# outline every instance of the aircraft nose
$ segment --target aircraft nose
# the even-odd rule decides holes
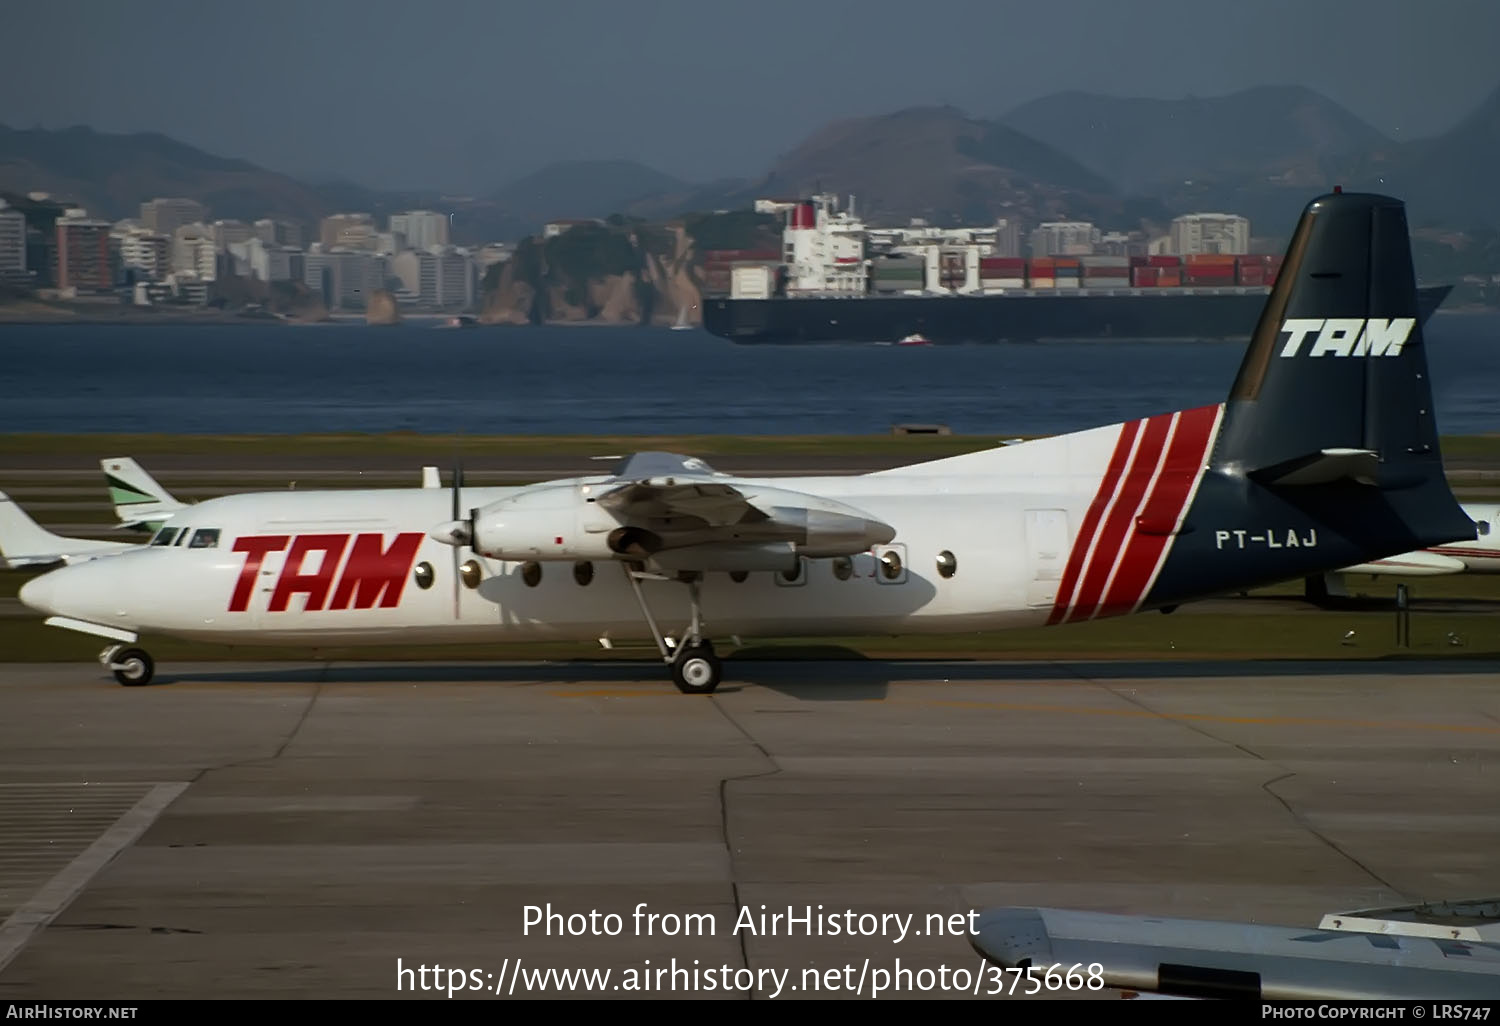
[[[55,614],[54,602],[56,589],[55,573],[45,573],[34,578],[24,584],[18,594],[19,600],[26,606],[34,610],[51,615]]]

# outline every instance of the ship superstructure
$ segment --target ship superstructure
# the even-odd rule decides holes
[[[1166,253],[1118,234],[1103,236],[1088,223],[1046,223],[1034,234],[1064,251],[1022,258],[1018,225],[1003,221],[992,225],[948,228],[917,222],[901,227],[871,227],[855,214],[853,198],[842,210],[835,195],[819,194],[806,199],[757,201],[756,210],[782,214],[784,223],[781,251],[723,251],[705,254],[704,326],[711,333],[739,341],[892,341],[916,332],[939,342],[1048,338],[1236,338],[1247,337],[1279,271],[1280,256],[1235,252]],[[1248,241],[1248,226],[1241,217],[1197,214],[1214,230],[1237,221],[1236,247]],[[1093,252],[1101,238],[1112,252]],[[1194,244],[1206,245],[1201,230]]]

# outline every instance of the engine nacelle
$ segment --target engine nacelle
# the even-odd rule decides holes
[[[887,524],[859,515],[857,511],[847,513],[815,508],[794,508],[776,507],[771,511],[773,523],[794,532],[796,549],[799,554],[814,558],[849,555],[867,551],[874,546],[886,544],[894,539],[896,532]]]
[[[514,496],[478,509],[475,514],[472,547],[486,557],[512,561],[553,560],[597,560],[613,558],[618,554],[610,549],[609,531],[619,526],[617,521],[582,499],[575,484],[528,489]]]
[[[793,544],[789,542],[772,542],[763,544],[709,545],[688,546],[656,552],[651,558],[655,565],[665,571],[736,572],[768,571],[794,573],[799,568],[800,558]]]
[[[555,560],[655,559],[661,566],[664,553],[682,552],[669,558],[676,568],[699,570],[781,570],[793,567],[797,556],[816,558],[852,555],[892,541],[895,530],[855,508],[831,500],[772,488],[756,488],[748,499],[767,515],[734,523],[681,525],[650,509],[626,522],[594,502],[593,486],[571,483],[532,487],[475,511],[469,545],[487,557],[512,561]],[[461,522],[453,522],[443,540],[471,533]]]

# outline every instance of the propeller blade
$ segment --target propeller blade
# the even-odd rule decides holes
[[[457,530],[455,534],[456,540],[453,546],[452,568],[453,612],[455,621],[460,618],[460,574],[461,546],[472,542],[472,534],[463,523],[461,515],[461,493],[463,482],[463,468],[461,462],[456,461],[455,465],[452,496],[452,518]]]

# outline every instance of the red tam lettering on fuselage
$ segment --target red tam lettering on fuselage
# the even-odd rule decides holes
[[[423,537],[415,532],[398,535],[388,548],[382,549],[383,536],[379,534],[360,534],[356,538],[328,609],[347,609],[352,595],[355,609],[373,608],[378,595],[381,607],[390,608],[398,605],[408,575]]]
[[[287,612],[292,595],[306,594],[305,611],[327,610],[341,610],[351,608],[366,609],[375,607],[392,608],[399,604],[406,580],[424,537],[420,532],[399,533],[386,547],[381,533],[364,533],[357,535],[351,548],[349,533],[324,534],[248,536],[237,539],[232,550],[248,554],[229,604],[230,611],[245,611],[267,554],[290,548],[281,569],[267,611]],[[313,552],[322,553],[316,571],[303,573],[303,563]],[[332,583],[347,548],[348,554],[336,587]]]
[[[290,539],[287,535],[241,537],[235,541],[232,551],[245,552],[247,556],[228,607],[229,611],[245,611],[258,574],[265,557],[268,553],[284,549]]]
[[[327,597],[335,571],[349,540],[349,534],[313,534],[297,536],[290,549],[269,604],[269,611],[286,611],[291,594],[302,593],[307,595],[305,611],[321,610]],[[316,572],[303,574],[301,568],[306,556],[313,551],[322,551],[323,557]]]

